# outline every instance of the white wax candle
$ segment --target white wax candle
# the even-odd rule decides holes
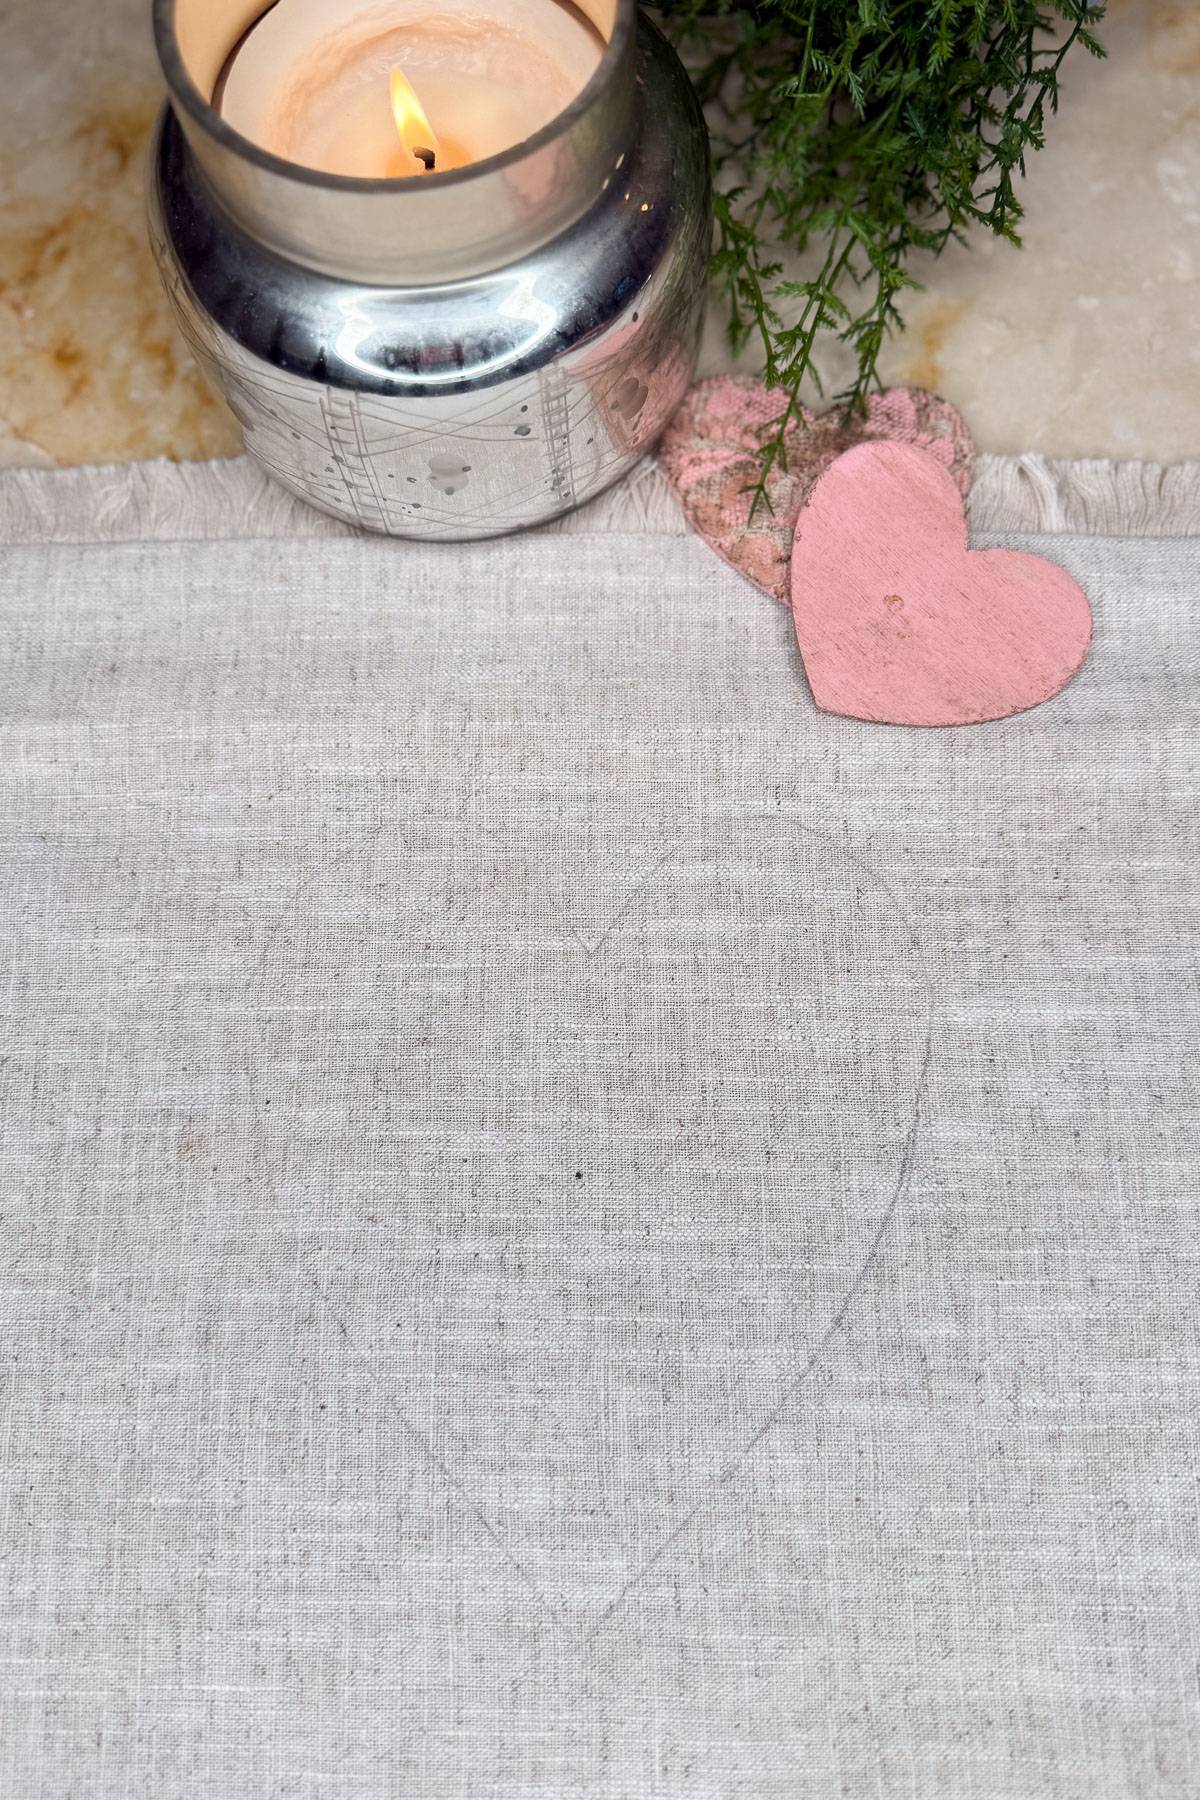
[[[536,133],[576,98],[598,67],[604,47],[598,33],[575,9],[552,0],[280,0],[247,37],[230,64],[221,102],[222,116],[240,133],[279,156],[314,169],[363,179],[424,173],[422,165],[401,147],[393,106],[392,71],[399,69],[417,97],[437,140],[437,168],[445,170],[494,155]]]

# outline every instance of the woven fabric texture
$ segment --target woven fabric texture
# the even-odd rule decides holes
[[[719,1800],[1129,1800],[1200,1792],[1200,1350],[1196,603],[1200,540],[1009,536],[1064,563],[1092,595],[1098,642],[1083,675],[1055,702],[1007,724],[964,731],[895,732],[816,714],[781,610],[688,537],[581,530],[453,551],[353,539],[26,544],[0,566],[0,913],[5,943],[0,1191],[0,1793],[8,1800]]]

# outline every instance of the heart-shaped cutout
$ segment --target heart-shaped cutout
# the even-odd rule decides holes
[[[768,476],[765,502],[753,509],[762,443],[786,405],[780,393],[754,380],[718,377],[694,386],[662,439],[661,464],[692,525],[722,558],[783,604],[790,600],[790,567],[796,522],[818,479],[838,458],[857,443],[883,440],[910,444],[925,450],[948,471],[964,498],[971,486],[974,446],[958,411],[939,397],[919,389],[898,388],[871,395],[866,416],[847,418],[841,408],[816,416],[801,407],[786,434],[785,455]]]
[[[792,567],[792,603],[796,634],[814,698],[821,710],[874,722],[926,726],[980,723],[1027,710],[1057,694],[1081,667],[1092,641],[1092,617],[1087,597],[1070,575],[1042,557],[1005,550],[970,551],[961,493],[947,470],[922,451],[904,444],[872,443],[848,450],[817,482],[797,526]]]

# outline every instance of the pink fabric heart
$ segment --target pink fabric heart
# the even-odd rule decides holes
[[[906,444],[862,444],[841,456],[816,484],[797,525],[792,566],[792,603],[796,634],[814,698],[823,711],[875,722],[924,726],[980,723],[1026,710],[1057,694],[1080,668],[1091,644],[1092,616],[1085,593],[1063,569],[1040,557],[1015,551],[969,551],[962,495],[948,471],[925,453]]]
[[[660,451],[662,465],[693,526],[726,561],[782,603],[789,601],[792,546],[797,519],[817,480],[836,459],[857,442],[884,440],[911,443],[924,449],[948,470],[964,497],[971,484],[973,449],[965,424],[954,407],[924,390],[899,388],[872,395],[866,416],[847,419],[839,408],[818,417],[802,408],[786,433],[786,463],[777,463],[767,482],[767,499],[750,519],[753,497],[749,491],[758,480],[760,446],[787,403],[781,393],[753,380],[718,377],[694,386],[665,434]]]

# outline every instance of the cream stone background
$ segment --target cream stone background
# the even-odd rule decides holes
[[[1068,74],[1064,106],[1028,182],[1025,251],[980,239],[915,272],[929,287],[908,302],[909,330],[887,351],[885,377],[934,387],[961,406],[984,451],[1172,461],[1200,455],[1200,10],[1193,0],[1113,0],[1105,30],[1110,60],[1077,59]],[[142,190],[145,146],[160,96],[145,0],[7,0],[0,28],[0,463],[41,466],[226,456],[240,446],[236,425],[195,374],[162,301],[143,235]],[[705,352],[706,369],[727,365],[719,321],[713,319]],[[839,375],[836,355],[825,362],[832,384]]]

